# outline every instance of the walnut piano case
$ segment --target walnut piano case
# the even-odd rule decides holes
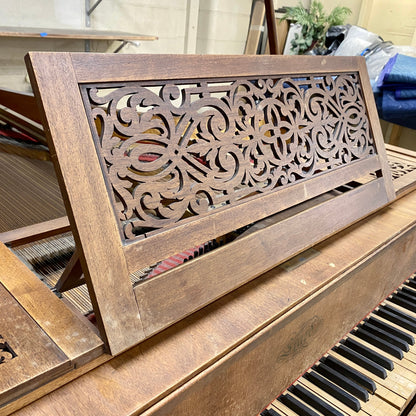
[[[82,317],[75,313],[58,299],[10,250],[0,243],[0,256],[1,260],[0,277],[0,406],[4,405],[44,384],[61,376],[103,354],[103,343],[94,330],[89,327]]]
[[[201,414],[234,411],[238,414],[255,414],[402,282],[416,264],[413,253],[416,218],[409,208],[415,197],[412,193],[388,208],[382,208],[396,198],[363,58],[247,56],[101,55],[58,53],[30,53],[27,63],[75,241],[77,253],[66,276],[74,286],[82,280],[76,264],[80,262],[105,348],[115,358],[105,355],[54,380],[59,370],[50,369],[49,383],[0,409],[9,413],[49,392],[45,397],[20,410],[21,415],[59,413],[59,396],[68,414],[152,414],[187,415],[200,408]],[[189,248],[228,238],[231,233],[234,240],[168,271],[132,284],[131,275],[143,267],[152,265]],[[274,267],[313,245],[318,255],[292,271]],[[92,355],[84,354],[86,362],[101,353],[102,343],[93,339]],[[391,277],[394,259],[402,261],[397,276]],[[377,289],[360,291],[360,281],[365,288],[375,284]],[[359,306],[349,301],[360,298]]]

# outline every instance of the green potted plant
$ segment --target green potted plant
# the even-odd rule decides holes
[[[319,0],[313,0],[309,10],[304,7],[300,1],[296,7],[288,7],[286,13],[281,19],[296,22],[302,26],[301,33],[296,35],[292,41],[291,50],[299,54],[304,54],[312,50],[316,50],[318,55],[324,49],[326,33],[330,27],[344,24],[346,18],[352,11],[347,7],[336,6],[330,14],[326,15],[323,5]]]

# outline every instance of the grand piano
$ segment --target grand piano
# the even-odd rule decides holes
[[[0,272],[0,414],[35,415],[175,415],[338,414],[322,408],[322,400],[341,414],[400,414],[411,403],[416,387],[416,375],[411,338],[414,310],[397,298],[412,297],[412,275],[416,268],[415,154],[384,145],[363,58],[248,56],[118,56],[60,53],[30,53],[26,60],[68,217],[74,248],[68,263],[53,290],[42,282],[34,266],[23,259],[18,245],[29,242],[20,229],[2,236]],[[397,335],[398,326],[406,335],[408,350],[394,361],[383,383],[363,367],[350,376],[350,369],[359,365],[342,355],[354,343],[387,361],[395,353],[372,344],[374,339],[361,339],[357,331],[377,319]],[[353,394],[319,369],[337,366],[344,364],[342,376],[367,391]],[[87,315],[62,293],[85,287],[92,307]],[[327,395],[314,407],[301,389]],[[320,390],[312,379],[317,372],[327,384]],[[357,373],[372,379],[371,387],[356,381]],[[34,236],[45,237],[45,225],[34,227]],[[397,317],[389,321],[386,311]],[[337,387],[338,396],[329,394]]]

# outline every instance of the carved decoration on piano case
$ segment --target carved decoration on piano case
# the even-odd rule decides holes
[[[416,165],[403,162],[388,160],[388,163],[391,170],[392,177],[393,179],[397,179],[411,172],[416,169]]]
[[[3,338],[0,334],[0,365],[6,363],[17,356],[17,355],[6,341],[5,342]]]
[[[210,210],[237,204],[245,199],[273,191],[375,153],[375,149],[357,74],[342,74],[335,76],[307,76],[294,78],[225,80],[221,82],[206,81],[193,84],[166,84],[126,83],[122,85],[85,85],[81,88],[96,144],[123,233],[127,240],[161,228],[171,226],[192,216],[205,214]]]
[[[309,345],[314,336],[319,328],[323,323],[323,318],[317,315],[314,315],[304,323],[298,332],[292,334],[290,338],[285,344],[284,348],[277,358],[278,361],[284,362],[292,357],[297,354],[301,354]]]

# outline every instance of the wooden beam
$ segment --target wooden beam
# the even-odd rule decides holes
[[[258,50],[261,34],[264,30],[265,5],[263,0],[254,0],[254,3],[252,7],[250,23],[249,31],[247,37],[245,49],[244,54],[249,55],[256,54]]]
[[[42,144],[47,146],[47,143],[43,129],[37,123],[26,120],[17,114],[11,113],[8,109],[4,109],[0,108],[0,119],[15,128],[35,139]]]
[[[278,54],[278,45],[277,28],[274,7],[274,0],[264,0],[265,4],[266,14],[266,19],[268,31],[268,37],[270,50],[270,54],[274,55]]]
[[[38,123],[42,123],[41,122],[39,111],[33,94],[9,90],[1,88],[0,91],[0,103],[10,109]]]
[[[84,278],[82,278],[83,273],[78,253],[75,249],[75,251],[58,281],[55,286],[55,289],[59,291],[59,292],[63,292],[75,288],[86,282]]]
[[[6,232],[0,233],[0,241],[4,244],[13,247],[25,244],[45,238],[65,232],[70,231],[70,225],[67,216],[20,228]]]

